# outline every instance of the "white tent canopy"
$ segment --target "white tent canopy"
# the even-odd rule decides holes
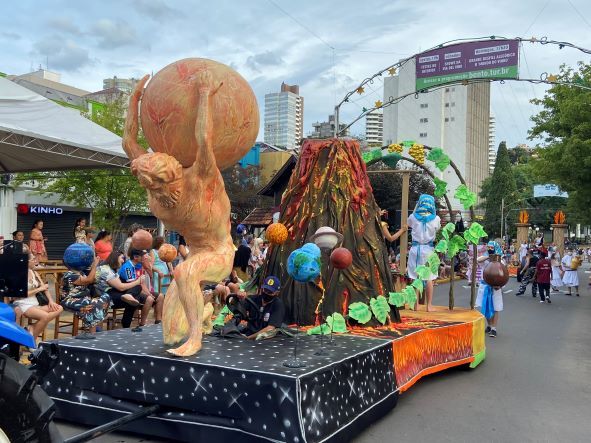
[[[20,172],[111,167],[127,167],[130,161],[122,150],[120,137],[80,115],[79,111],[61,106],[42,96],[10,81],[0,77],[0,172]]]

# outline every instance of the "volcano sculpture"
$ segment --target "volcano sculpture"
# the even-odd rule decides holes
[[[393,285],[389,267],[386,246],[380,227],[379,212],[359,149],[359,144],[352,140],[333,139],[315,140],[309,139],[304,142],[300,156],[283,197],[280,209],[280,221],[287,227],[289,234],[287,241],[280,246],[273,246],[268,260],[266,274],[279,276],[282,282],[281,296],[287,307],[287,321],[310,325],[319,321],[320,301],[323,295],[320,282],[301,283],[295,282],[288,276],[286,265],[289,254],[306,243],[319,227],[330,226],[345,237],[341,246],[350,250],[353,258],[351,266],[343,270],[334,270],[329,265],[330,250],[323,253],[321,281],[326,288],[322,310],[325,317],[336,311],[346,316],[350,303],[361,302],[368,304],[371,298],[393,291]],[[392,306],[391,321],[399,321],[399,313]]]

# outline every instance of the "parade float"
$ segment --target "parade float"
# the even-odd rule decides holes
[[[405,140],[363,154],[356,141],[337,137],[303,142],[296,165],[281,204],[279,222],[269,228],[270,249],[261,276],[276,275],[281,281],[280,296],[287,309],[287,326],[267,340],[248,340],[203,334],[204,311],[203,284],[220,281],[231,273],[234,250],[230,229],[230,203],[219,171],[238,161],[254,143],[260,125],[257,104],[250,86],[238,73],[223,64],[205,59],[184,59],[162,69],[148,84],[144,77],[130,99],[123,145],[134,173],[148,193],[151,211],[169,227],[184,235],[190,250],[189,258],[177,268],[167,294],[162,324],[148,326],[138,333],[123,329],[106,332],[87,342],[69,339],[50,344],[60,350],[57,366],[44,378],[43,387],[57,404],[57,417],[92,426],[137,413],[143,409],[158,406],[152,414],[127,424],[125,430],[176,440],[316,442],[349,440],[395,407],[398,397],[422,377],[455,366],[475,367],[485,359],[484,316],[477,310],[455,307],[453,273],[450,282],[448,306],[433,306],[428,312],[419,301],[445,255],[449,259],[470,248],[475,259],[479,242],[487,234],[475,220],[473,209],[476,197],[444,150]],[[412,283],[393,284],[377,207],[365,167],[379,161],[403,176],[402,220],[408,216],[408,170],[398,165],[411,164],[435,183],[434,197],[426,198],[428,211],[420,204],[413,211],[421,224],[437,219],[442,239],[424,241],[430,248],[425,255],[416,249]],[[455,232],[449,191],[471,215],[471,226],[462,233]],[[452,167],[461,184],[453,190],[435,174]],[[135,141],[141,127],[153,150],[147,152]],[[472,266],[470,308],[475,306],[476,266]],[[367,78],[344,98],[344,104],[376,77]],[[435,86],[467,81],[460,77],[433,80]],[[435,199],[443,202],[448,213],[440,218],[435,214]],[[402,237],[402,274],[407,266],[407,238]],[[376,102],[375,109],[394,104],[405,97],[394,97],[386,103]],[[391,73],[410,57],[375,74]],[[229,316],[226,310],[215,322],[222,327]],[[429,78],[421,76],[422,93],[429,89]],[[486,82],[504,77],[487,75]],[[517,63],[516,57],[507,57],[506,63]],[[432,51],[444,51],[443,44]]]

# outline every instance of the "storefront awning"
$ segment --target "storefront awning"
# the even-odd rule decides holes
[[[121,145],[121,138],[82,116],[78,110],[61,106],[48,99],[4,78],[0,78],[0,172],[20,172],[113,167],[125,167],[129,165],[129,160],[123,151]]]

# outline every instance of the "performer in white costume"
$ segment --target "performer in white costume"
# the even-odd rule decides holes
[[[564,273],[562,279],[563,283],[568,289],[567,295],[572,295],[572,289],[574,286],[576,296],[579,296],[579,282],[577,269],[580,263],[578,257],[573,257],[573,251],[569,250],[566,255],[562,259],[562,266]]]
[[[408,276],[412,279],[417,279],[416,266],[427,264],[427,257],[433,252],[435,236],[441,225],[440,219],[436,214],[435,198],[432,195],[422,194],[413,212],[408,218],[407,225],[412,231],[412,246],[409,252],[407,268]],[[425,288],[427,311],[431,311],[432,305],[433,282],[438,276],[433,273],[430,278],[426,283]]]

